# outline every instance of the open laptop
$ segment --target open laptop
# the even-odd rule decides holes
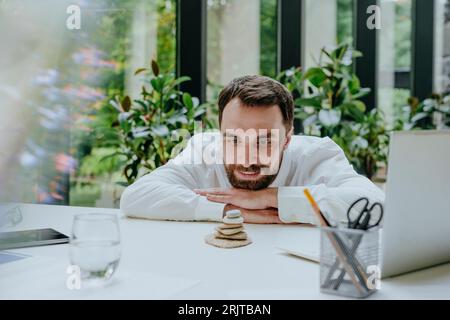
[[[381,276],[384,278],[424,268],[450,261],[450,130],[446,131],[419,131],[397,132],[392,133],[390,143],[385,205],[385,212],[381,237]]]

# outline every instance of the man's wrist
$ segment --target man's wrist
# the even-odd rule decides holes
[[[278,208],[278,188],[267,188],[266,191],[268,196],[267,197],[267,207]]]

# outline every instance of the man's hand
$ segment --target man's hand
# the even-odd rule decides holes
[[[209,201],[224,203],[233,205],[240,208],[256,210],[259,209],[278,208],[277,196],[278,190],[277,188],[268,188],[260,190],[252,190],[233,188],[210,188],[208,189],[194,189],[193,191],[202,196],[206,196]]]
[[[224,207],[224,213],[230,210],[236,209],[240,210],[245,223],[262,224],[280,224],[284,223],[279,219],[278,210],[274,208],[267,209],[263,209],[251,210],[242,208],[228,204]]]

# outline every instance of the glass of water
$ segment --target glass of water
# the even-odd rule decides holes
[[[89,214],[79,214],[74,217],[70,242],[70,264],[80,269],[81,281],[87,280],[89,283],[96,282],[103,282],[111,278],[118,266],[121,254],[120,237],[120,231],[117,216],[113,214],[93,213]]]

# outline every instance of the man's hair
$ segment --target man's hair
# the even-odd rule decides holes
[[[223,111],[226,105],[233,99],[237,97],[244,105],[253,107],[262,106],[278,105],[281,111],[283,118],[283,122],[287,129],[292,128],[293,124],[294,103],[292,95],[284,85],[277,81],[265,76],[253,75],[249,75],[233,79],[230,83],[225,86],[220,93],[218,98],[219,118],[219,125],[221,124]]]

